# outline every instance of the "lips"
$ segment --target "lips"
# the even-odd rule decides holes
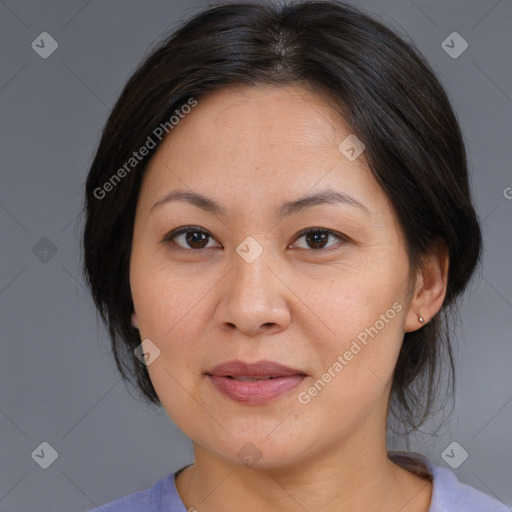
[[[205,373],[218,391],[229,398],[238,402],[255,405],[266,403],[275,399],[300,384],[308,376],[301,370],[289,367],[270,361],[262,361],[255,363],[248,363],[237,360],[223,363],[206,372]]]

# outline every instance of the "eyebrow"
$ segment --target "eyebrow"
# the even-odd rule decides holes
[[[367,213],[372,213],[366,206],[346,193],[329,190],[325,190],[317,193],[305,196],[296,200],[284,202],[277,208],[275,213],[276,217],[281,218],[299,213],[316,205],[342,203],[361,209]],[[195,206],[205,211],[218,215],[223,215],[227,212],[222,205],[213,199],[198,193],[180,190],[176,190],[167,194],[154,203],[150,209],[150,213],[157,207],[170,202],[177,201],[186,202]]]

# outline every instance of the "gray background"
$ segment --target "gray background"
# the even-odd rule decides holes
[[[156,411],[136,400],[134,393],[125,387],[115,369],[105,330],[98,322],[80,272],[79,232],[84,180],[108,112],[124,85],[151,43],[206,4],[198,1],[8,1],[0,2],[1,44],[0,111],[1,170],[0,213],[1,254],[0,300],[2,356],[0,360],[0,510],[6,512],[39,511],[81,511],[145,487],[194,460],[190,443],[161,409]],[[455,472],[460,479],[512,506],[512,439],[511,324],[512,302],[511,241],[512,177],[510,172],[512,151],[511,1],[399,1],[356,2],[414,41],[433,66],[453,101],[467,142],[475,198],[484,233],[485,253],[482,268],[462,303],[458,337],[456,407],[449,423],[431,436],[428,425],[414,438],[410,449],[424,453],[438,465],[449,467],[440,454],[455,440],[470,454],[468,458]],[[440,44],[453,31],[459,32],[470,46],[459,58],[453,60]],[[30,455],[45,440],[58,452],[58,457],[48,469],[42,469]],[[42,59],[30,45],[45,30],[60,46],[48,59]],[[393,440],[393,449],[402,446]]]

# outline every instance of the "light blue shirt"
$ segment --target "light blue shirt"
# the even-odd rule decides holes
[[[429,512],[510,512],[510,508],[499,501],[469,485],[459,482],[455,474],[447,468],[435,466],[426,456],[408,451],[407,456],[419,459],[429,470],[433,476],[433,490]],[[110,502],[98,508],[91,509],[86,512],[188,512],[175,486],[175,476],[178,471],[158,481],[151,488],[129,494],[119,499]]]

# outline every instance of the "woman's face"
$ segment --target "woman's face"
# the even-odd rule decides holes
[[[352,138],[340,145],[351,133],[350,127],[321,97],[294,86],[226,89],[200,100],[163,141],[146,170],[137,206],[129,275],[135,311],[134,318],[149,357],[148,371],[160,400],[174,422],[201,448],[224,459],[267,467],[291,463],[345,444],[355,450],[372,450],[383,436],[392,375],[408,320],[411,286],[406,248],[390,204],[372,175]],[[247,363],[270,361],[295,369],[286,377],[249,382],[228,377],[232,369],[210,376],[215,366],[235,359]],[[212,202],[180,199],[158,201],[176,191],[208,198]]]

